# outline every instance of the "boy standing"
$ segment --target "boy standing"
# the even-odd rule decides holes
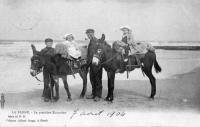
[[[55,51],[53,47],[52,49],[53,43],[53,39],[49,38],[47,38],[46,40],[45,38],[45,43],[46,47],[40,51],[40,54],[43,55],[48,55],[52,56],[55,55]]]
[[[50,66],[52,68],[52,72],[55,72],[56,70],[55,65],[54,65],[50,63],[49,63],[47,67],[47,65],[43,67],[43,74],[44,88],[43,93],[44,101],[49,101],[50,97],[49,98],[50,94],[50,89],[49,84],[51,83],[52,86],[54,83],[53,79],[50,74],[49,70]],[[49,38],[47,38],[46,37],[45,42],[46,47],[44,48],[39,52],[40,54],[41,55],[46,57],[46,59],[50,59],[51,57],[55,55],[55,51],[53,47],[52,49],[53,43],[53,39]]]

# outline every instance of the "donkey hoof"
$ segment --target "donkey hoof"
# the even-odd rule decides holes
[[[84,95],[80,95],[80,97],[78,98],[83,99],[84,97]]]
[[[104,100],[112,103],[113,99],[114,98],[108,97],[107,96]]]
[[[54,102],[55,101],[58,101],[59,99],[59,97],[55,97],[57,96],[53,97]]]
[[[70,98],[67,99],[68,103],[69,102],[73,100]]]
[[[150,95],[149,100],[154,100],[154,98],[155,97],[151,96]]]
[[[112,104],[114,102],[112,101],[107,101],[107,104]]]
[[[44,102],[49,102],[51,100],[48,98],[44,98]]]
[[[109,97],[107,97],[103,100],[106,101],[110,100],[109,99]]]

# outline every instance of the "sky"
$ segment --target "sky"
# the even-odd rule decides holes
[[[117,40],[121,39],[122,32],[118,29],[122,26],[126,25],[130,26],[133,30],[135,40],[167,41],[200,41],[200,0],[0,0],[0,39],[17,40],[42,40],[48,37],[58,40],[62,40],[65,33],[72,33],[78,41],[86,38],[85,31],[87,28],[91,28],[95,29],[97,37],[100,37],[102,33],[106,34],[107,40]]]

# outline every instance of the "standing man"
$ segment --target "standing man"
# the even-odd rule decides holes
[[[88,50],[87,57],[90,69],[90,80],[92,87],[92,94],[86,97],[88,99],[94,99],[94,101],[100,101],[102,94],[102,70],[103,70],[102,68],[98,68],[98,71],[96,67],[92,65],[92,61],[94,53],[96,52],[96,49],[98,41],[99,40],[95,37],[94,32],[96,32],[92,29],[88,29],[87,28],[86,33],[87,36],[90,40],[88,47]]]

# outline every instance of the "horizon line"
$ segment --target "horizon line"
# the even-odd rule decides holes
[[[147,42],[145,41],[156,42],[200,42],[200,40],[136,40],[134,41],[140,42],[144,41]],[[18,41],[16,42],[24,41],[32,41],[33,42],[38,41],[42,42],[40,41],[45,41],[42,39],[15,39],[17,40],[13,39],[0,39],[0,41],[7,41],[5,42],[10,41]],[[58,42],[63,41],[65,40],[60,40],[56,39],[52,41],[54,41],[57,42],[55,41],[60,41]],[[88,41],[86,40],[75,40],[78,41]],[[117,41],[115,40],[106,40],[109,41]]]

